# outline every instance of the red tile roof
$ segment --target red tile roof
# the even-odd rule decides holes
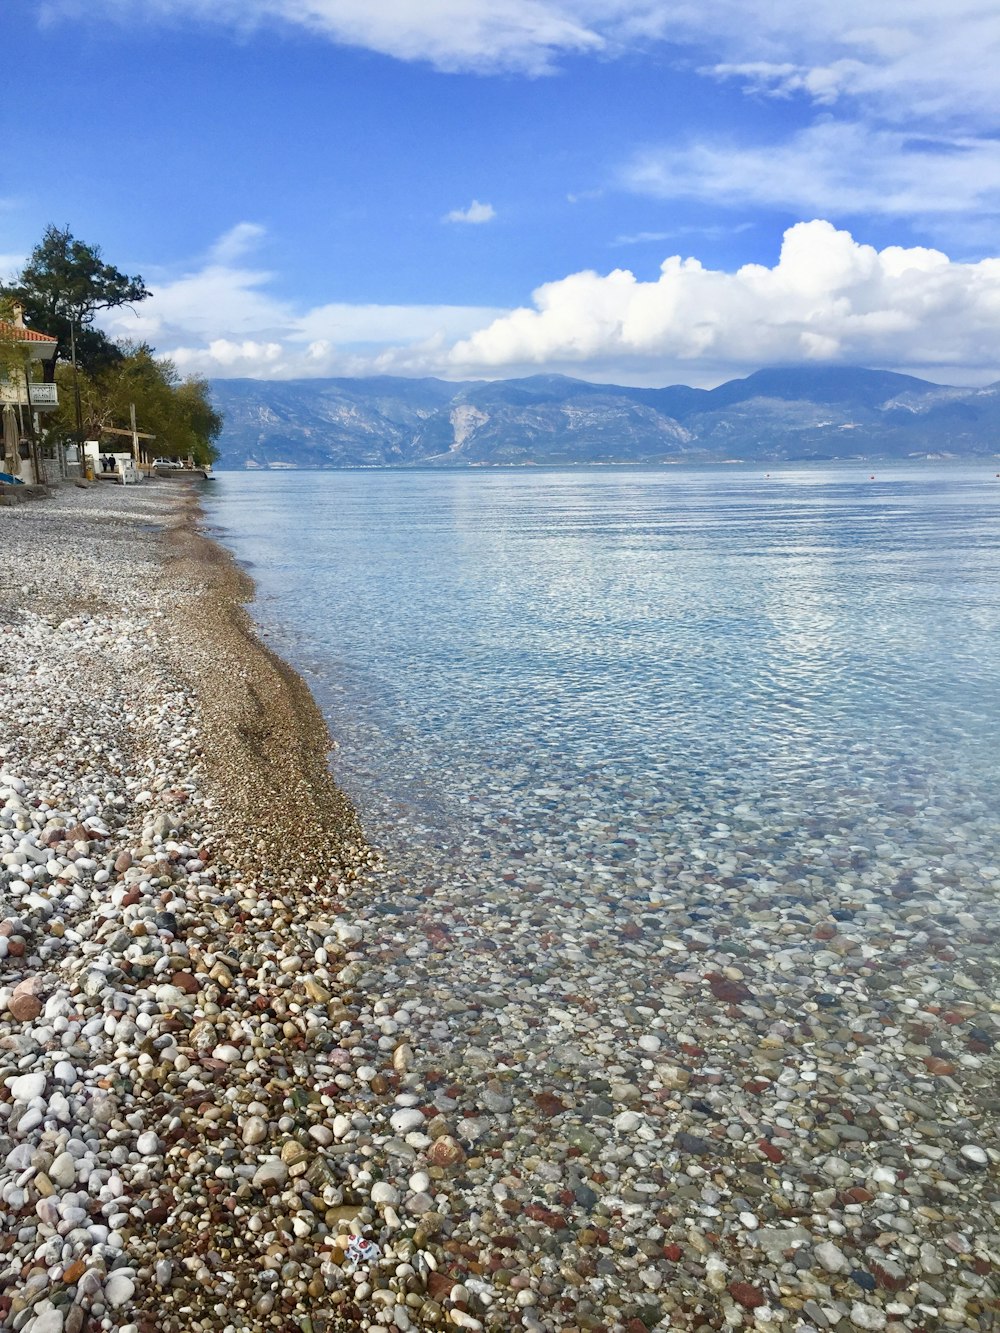
[[[14,334],[17,341],[28,342],[34,342],[57,343],[58,339],[29,328],[13,324],[8,321],[0,321],[0,331],[6,335]]]

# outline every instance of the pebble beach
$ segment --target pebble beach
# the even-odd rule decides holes
[[[710,786],[665,815],[675,833],[670,857],[653,861],[631,844],[607,886],[556,878],[527,839],[518,840],[521,872],[473,895],[445,873],[406,877],[381,862],[326,766],[331,739],[303,681],[260,642],[244,609],[254,585],[199,529],[197,496],[166,481],[129,489],[59,487],[45,500],[0,513],[0,1329],[37,1333],[468,1328],[566,1333],[653,1333],[657,1330],[992,1330],[1000,1326],[1000,1059],[1000,857],[993,811],[970,802],[958,827],[943,828],[935,805],[869,811],[861,835],[818,799],[782,809],[731,801]],[[596,824],[578,835],[596,847],[620,834]]]

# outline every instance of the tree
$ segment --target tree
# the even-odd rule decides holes
[[[98,372],[115,361],[120,354],[116,344],[92,324],[98,311],[132,305],[151,295],[140,275],[130,277],[103,260],[100,247],[88,245],[76,239],[69,230],[50,225],[19,275],[10,286],[0,288],[0,295],[21,302],[28,324],[57,338],[57,360],[68,357],[74,330],[78,365],[92,373]],[[47,379],[54,375],[54,360],[46,366]]]
[[[9,380],[15,374],[21,371],[24,365],[24,346],[18,341],[14,324],[15,314],[12,300],[0,294],[0,380]]]
[[[222,418],[211,405],[207,381],[195,378],[183,380],[170,360],[155,357],[153,349],[146,344],[117,344],[117,357],[95,372],[80,371],[79,378],[84,437],[98,439],[110,428],[128,429],[131,405],[135,406],[137,425],[141,432],[156,435],[152,450],[157,456],[192,457],[200,466],[215,460],[215,441],[222,428]],[[48,418],[55,433],[69,439],[74,433],[70,368],[61,366],[58,375],[60,384],[66,384],[67,392],[60,394],[60,408]]]

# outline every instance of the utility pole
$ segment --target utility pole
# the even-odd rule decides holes
[[[81,397],[79,383],[75,336],[75,319],[71,317],[70,322],[71,344],[71,352],[76,428],[78,451],[78,458],[81,479],[85,477],[86,472],[85,468],[82,413]]]

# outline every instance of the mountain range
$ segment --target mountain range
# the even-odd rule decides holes
[[[734,460],[767,461],[993,456],[1000,454],[1000,382],[981,388],[944,386],[907,375],[855,367],[765,369],[709,390],[678,385],[657,389],[591,383],[556,374],[497,381],[449,382],[432,378],[373,377],[288,380],[216,379],[211,382],[213,401],[224,417],[219,468],[310,468],[527,464],[658,463]]]

